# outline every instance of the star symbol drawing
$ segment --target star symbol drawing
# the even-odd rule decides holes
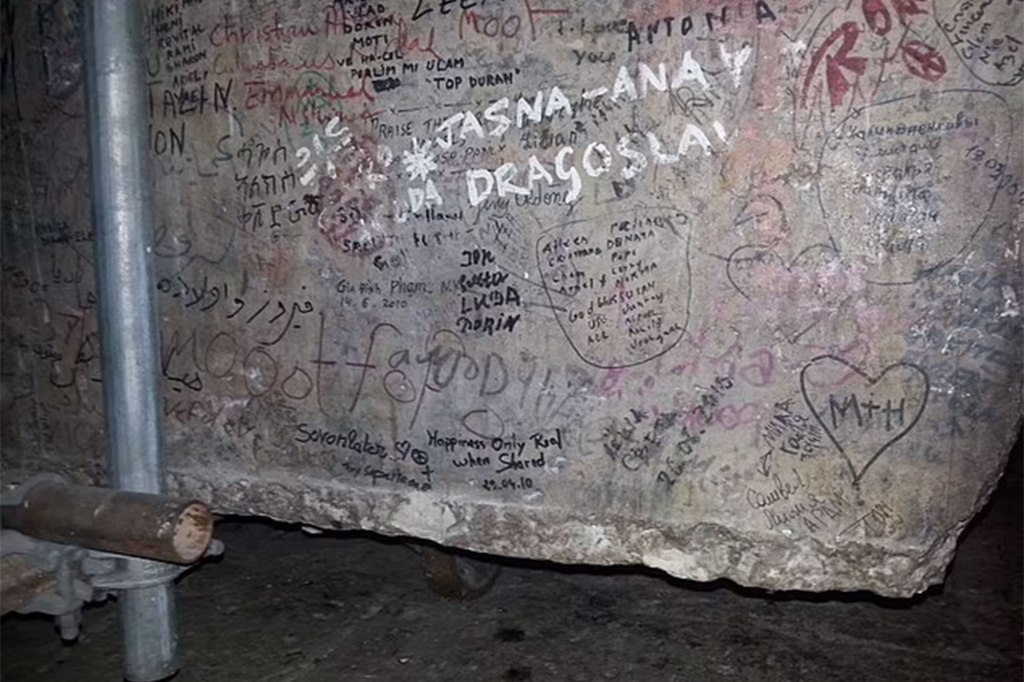
[[[431,141],[425,141],[421,144],[414,136],[412,139],[412,151],[403,151],[403,163],[405,170],[409,175],[411,179],[419,179],[423,181],[427,180],[430,173],[434,171],[438,168],[433,156],[429,151],[431,145]]]

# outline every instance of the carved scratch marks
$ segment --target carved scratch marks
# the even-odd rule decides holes
[[[938,0],[933,0],[936,21],[957,55],[973,76],[983,83],[998,86],[1014,86],[1024,79],[1024,4],[1017,2],[996,3],[990,2],[977,3],[966,0],[958,2],[940,17]]]
[[[663,355],[679,342],[687,326],[691,291],[689,249],[690,218],[678,210],[651,208],[569,223],[548,231],[537,241],[537,259],[543,282],[559,325],[574,352],[587,364],[604,369],[636,366]]]
[[[809,409],[848,466],[854,485],[858,486],[872,465],[887,451],[908,434],[918,423],[927,404],[930,385],[927,373],[919,365],[903,362],[890,365],[874,376],[840,358],[832,356],[819,356],[806,365],[800,375],[801,392]]]
[[[818,189],[821,210],[834,243],[843,253],[867,267],[866,280],[878,284],[910,284],[952,260],[961,253],[988,218],[999,187],[970,157],[972,149],[989,149],[1004,165],[1008,148],[999,141],[1012,139],[1012,121],[1006,101],[996,94],[974,90],[947,90],[888,100],[855,110],[830,133],[821,150]]]
[[[836,278],[843,275],[844,264],[835,248],[827,244],[815,244],[804,249],[789,261],[773,248],[765,245],[748,245],[739,247],[730,254],[726,267],[728,281],[745,298],[769,307],[776,318],[777,330],[791,343],[798,341],[803,335],[836,310],[849,294],[845,289],[836,286]]]

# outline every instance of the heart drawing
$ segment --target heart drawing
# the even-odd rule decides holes
[[[729,255],[726,265],[727,278],[734,288],[745,298],[759,303],[759,309],[773,317],[776,325],[790,343],[795,342],[808,331],[834,312],[850,294],[847,269],[836,249],[828,244],[816,244],[803,249],[789,262],[771,246],[748,245],[739,247]]]
[[[800,388],[806,404],[817,421],[846,462],[853,478],[853,485],[857,486],[877,459],[916,426],[927,404],[930,386],[927,373],[917,364],[903,362],[890,365],[873,377],[839,357],[824,355],[812,359],[800,372]]]

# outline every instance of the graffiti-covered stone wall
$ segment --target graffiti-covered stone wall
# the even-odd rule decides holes
[[[319,525],[418,536],[480,551],[589,563],[642,563],[699,581],[721,577],[774,589],[862,589],[907,596],[941,580],[960,531],[987,496],[1001,471],[1021,410],[1021,135],[1024,3],[975,0],[694,0],[685,1],[444,0],[304,2],[162,0],[145,5],[146,69],[166,444],[172,490],[209,500],[217,509]],[[78,2],[7,2],[2,9],[3,468],[9,480],[38,469],[103,481],[103,429]]]

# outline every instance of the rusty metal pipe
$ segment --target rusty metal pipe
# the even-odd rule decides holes
[[[213,529],[212,514],[202,502],[175,499],[160,495],[64,484],[47,481],[34,484],[23,496],[20,505],[3,505],[0,518],[3,526],[43,540],[167,562],[186,564],[194,562],[203,556],[211,540]]]

